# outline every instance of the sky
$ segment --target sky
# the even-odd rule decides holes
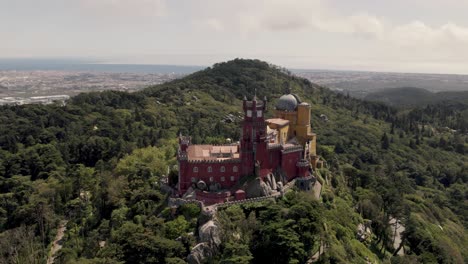
[[[109,63],[171,64],[180,65],[207,65],[236,58],[255,58],[288,68],[377,71],[468,74],[468,0],[250,0],[0,0],[0,58],[78,58],[91,59]]]

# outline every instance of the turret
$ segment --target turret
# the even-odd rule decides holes
[[[256,96],[254,96],[252,101],[248,101],[246,97],[244,97],[243,104],[244,115],[244,119],[242,127],[241,150],[241,158],[243,162],[244,166],[243,171],[242,171],[244,175],[250,175],[254,173],[254,163],[257,159],[256,160],[257,147],[265,147],[263,143],[266,133],[266,126],[264,117],[264,113],[266,108],[266,104],[264,101],[258,100]]]
[[[309,173],[310,165],[309,161],[305,159],[302,159],[298,161],[296,165],[297,169],[297,176],[301,178],[303,178],[309,176]]]
[[[187,136],[182,136],[182,134],[180,134],[179,137],[179,150],[182,152],[186,152],[187,149],[190,144],[191,140],[191,137]]]

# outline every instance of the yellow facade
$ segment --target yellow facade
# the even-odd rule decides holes
[[[289,121],[289,125],[282,128],[280,134],[282,137],[286,130],[289,138],[296,138],[300,144],[304,144],[309,143],[309,153],[313,167],[316,167],[317,152],[316,151],[316,134],[312,132],[310,122],[311,114],[310,105],[306,103],[300,103],[297,107],[296,111],[288,111],[276,110],[276,118],[284,119]]]
[[[278,131],[275,141],[275,142],[282,143],[282,144],[287,142],[289,137],[289,122],[285,122],[284,121],[274,122],[278,120],[273,119],[269,119],[268,121],[267,119],[268,126],[270,129],[274,129]]]

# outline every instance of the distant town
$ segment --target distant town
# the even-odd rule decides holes
[[[53,69],[23,70],[9,70],[0,68],[0,105],[13,104],[29,104],[33,103],[48,104],[55,102],[63,103],[71,96],[84,92],[112,90],[134,92],[149,86],[163,83],[186,75],[204,67],[168,66],[149,66],[133,65],[115,67],[115,65],[94,65],[95,70],[82,70],[83,66],[77,70],[65,68],[65,70]],[[295,74],[318,84],[323,85],[340,92],[347,93],[354,97],[363,98],[370,93],[384,88],[415,87],[423,88],[433,92],[444,91],[468,91],[468,75],[429,74],[407,73],[391,73],[323,70],[290,70]],[[147,72],[152,69],[155,72]]]
[[[34,103],[49,104],[57,101],[62,102],[70,97],[83,92],[113,90],[133,92],[151,85],[160,84],[184,76],[184,74],[174,73],[118,73],[96,72],[54,71],[0,71],[0,105],[9,104],[25,104]]]
[[[316,70],[293,70],[292,72],[297,75],[318,84],[326,86],[333,90],[350,94],[352,97],[363,98],[370,93],[387,88],[415,87],[425,89],[432,92],[451,91],[468,91],[468,75],[440,74],[404,73],[380,72],[348,71]]]

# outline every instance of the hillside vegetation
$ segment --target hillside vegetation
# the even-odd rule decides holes
[[[175,154],[177,134],[191,135],[195,143],[223,143],[226,138],[239,139],[239,119],[227,120],[226,115],[238,116],[243,96],[267,96],[271,110],[275,101],[288,88],[312,105],[312,126],[318,137],[318,150],[327,166],[319,171],[324,187],[321,201],[315,201],[310,193],[290,191],[279,201],[229,207],[219,212],[219,220],[224,232],[219,255],[207,261],[226,263],[304,263],[323,245],[324,252],[319,259],[319,263],[364,263],[368,260],[385,263],[465,263],[468,258],[467,211],[468,152],[467,123],[462,108],[456,107],[449,110],[435,107],[399,111],[382,103],[366,102],[341,95],[292,75],[287,71],[260,61],[235,59],[195,73],[184,78],[149,88],[137,93],[109,92],[81,94],[72,98],[66,106],[50,105],[5,106],[0,108],[0,182],[0,263],[44,263],[51,242],[61,219],[68,219],[66,236],[56,263],[183,263],[197,239],[190,232],[197,233],[199,208],[191,205],[183,206],[174,211],[167,207],[167,196],[160,188],[160,177],[168,174],[173,183],[177,178]],[[391,218],[398,218],[406,228],[402,238],[406,256],[397,256],[393,243],[393,229],[389,222]],[[359,223],[371,227],[373,235],[362,241],[358,240],[356,234]]]
[[[383,102],[390,105],[407,107],[424,106],[430,104],[435,104],[447,102],[453,102],[465,104],[468,104],[468,91],[456,91],[438,92],[434,93],[429,91],[425,89],[412,87],[403,87],[401,88],[391,88],[383,89],[379,91],[373,92],[367,95],[364,99],[366,100]]]

